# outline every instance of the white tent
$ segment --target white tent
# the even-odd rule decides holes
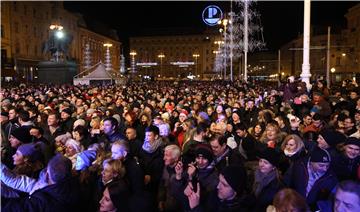
[[[73,80],[73,84],[76,85],[89,85],[92,83],[112,83],[114,79],[113,78],[109,72],[105,70],[105,66],[100,60],[100,62],[86,70],[75,76],[74,76]]]

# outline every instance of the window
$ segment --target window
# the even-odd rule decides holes
[[[34,53],[36,57],[38,53],[38,49],[36,45],[34,47]]]
[[[340,64],[340,57],[336,57],[336,65],[339,66]]]
[[[17,12],[17,2],[13,2],[14,11]]]
[[[36,18],[36,11],[34,7],[33,10],[33,17]]]
[[[17,33],[19,33],[19,26],[18,22],[15,22],[14,26],[16,34]]]
[[[20,52],[20,45],[21,44],[17,43],[15,45],[15,51],[18,55]]]
[[[37,35],[36,30],[37,32],[36,27],[34,27],[33,30],[34,37],[38,36]]]
[[[24,5],[24,14],[26,17],[27,13],[27,7],[28,6]]]
[[[4,32],[3,25],[1,25],[1,30],[0,28],[1,32],[1,38],[4,38],[5,34]]]

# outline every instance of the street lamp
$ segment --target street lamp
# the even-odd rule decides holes
[[[55,39],[60,40],[64,38],[65,37],[65,33],[63,31],[63,26],[59,24],[51,24],[49,27],[52,32],[52,38]],[[60,53],[58,47],[56,46],[53,47],[56,48],[55,55],[56,62],[60,61],[59,60]],[[59,42],[57,42],[54,40],[55,45],[59,45]]]
[[[223,19],[219,21],[218,20],[218,24],[223,25],[224,27],[224,41],[225,45],[224,52],[224,81],[226,78],[226,68],[227,62],[226,47],[226,43],[225,43],[227,39],[226,40],[227,36],[226,28],[229,22],[229,20],[227,19]]]
[[[197,61],[199,56],[200,58],[200,55],[198,54],[193,54],[193,56],[195,59],[195,75],[197,75],[197,63],[198,65]]]
[[[131,63],[131,69],[133,75],[135,72],[135,56],[138,54],[134,51],[131,51],[130,54],[132,58]]]
[[[336,70],[334,67],[330,69],[331,73],[334,73]]]
[[[165,59],[165,55],[162,53],[158,55],[158,58],[160,58],[160,75],[163,76],[164,76],[162,72],[163,72],[162,69],[162,61],[164,57]]]

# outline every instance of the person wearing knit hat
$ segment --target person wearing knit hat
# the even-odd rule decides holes
[[[253,211],[265,211],[266,207],[270,204],[274,196],[278,191],[282,189],[283,185],[279,178],[279,173],[277,167],[279,159],[279,155],[273,148],[269,148],[269,147],[261,151],[258,156],[259,158],[258,166],[255,171],[253,189],[253,194],[256,198],[256,205]]]
[[[187,117],[188,119],[188,114],[190,114],[186,111],[188,110],[182,109],[179,115],[179,118],[182,123]]]
[[[346,137],[342,134],[333,130],[325,129],[324,129],[320,131],[317,141],[318,143],[318,147],[322,148],[323,149],[335,148],[338,144],[345,142]]]
[[[71,160],[73,169],[75,168],[77,156],[81,150],[81,146],[80,145],[76,140],[72,139],[68,139],[66,142],[65,147],[66,145],[65,153],[65,157],[69,158]]]
[[[333,164],[332,162],[333,169],[339,180],[339,181],[348,180],[356,180],[356,176],[358,167],[360,167],[360,139],[355,138],[353,137],[349,137],[348,139],[347,137],[344,147],[344,151],[334,157]]]
[[[306,157],[295,162],[291,170],[287,175],[285,181],[288,186],[296,191],[304,197],[312,210],[317,209],[317,202],[322,199],[327,199],[329,195],[333,189],[336,185],[338,181],[333,171],[333,167],[329,164],[333,163],[333,159],[328,151],[319,147],[315,147],[313,151]]]
[[[23,144],[19,146],[15,154],[12,156],[15,167],[13,170],[14,174],[24,175],[32,177],[36,177],[37,175],[43,167],[43,163],[41,162],[43,158],[43,155],[41,154],[40,147],[38,147],[34,144],[30,143],[28,144]]]
[[[35,161],[40,159],[41,157],[41,153],[39,149],[37,148],[36,148],[35,144],[30,143],[28,144],[23,144],[18,147],[17,152],[13,157],[14,161],[14,165],[18,165],[19,163],[19,159],[27,160],[30,162],[35,162]],[[20,154],[23,157],[19,157]],[[27,159],[24,159],[25,158]]]
[[[213,160],[213,154],[210,146],[206,144],[198,144],[195,148],[195,154],[196,158],[200,158],[205,159],[207,160],[205,161],[199,159],[200,163],[197,162],[197,164],[199,167],[200,168],[206,168],[206,166],[210,164]]]
[[[11,147],[14,148],[16,148],[22,144],[29,143],[32,141],[32,138],[28,129],[23,127],[18,127],[20,128],[16,128],[13,132],[12,130],[11,135],[9,139]]]
[[[217,190],[218,198],[221,200],[230,200],[234,198],[236,196],[241,196],[244,191],[245,191],[246,179],[246,172],[243,167],[239,166],[232,165],[225,167],[222,171],[219,177],[219,183],[217,187],[218,191]]]
[[[86,124],[86,123],[84,119],[78,119],[74,122],[73,127],[74,130],[77,126],[84,126],[85,128]]]
[[[260,152],[259,151],[258,158],[260,159],[264,159],[272,165],[272,166],[277,167],[279,164],[280,155],[274,150],[276,149],[270,148],[266,148],[266,149]]]

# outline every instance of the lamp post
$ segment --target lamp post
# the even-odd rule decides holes
[[[224,44],[225,42],[224,51],[224,81],[226,78],[226,74],[227,58],[226,48],[227,36],[227,26],[229,22],[229,20],[227,19],[223,19],[219,21],[218,24],[220,24],[224,26]]]
[[[197,71],[198,57],[200,57],[200,55],[198,54],[193,54],[193,56],[195,59],[195,75],[197,76],[198,75]]]
[[[105,70],[107,71],[111,71],[112,69],[111,59],[110,52],[110,47],[112,47],[112,44],[110,43],[104,43],[103,46],[106,47],[105,62]]]
[[[60,53],[58,48],[57,47],[58,45],[55,45],[55,43],[57,44],[58,42],[58,40],[60,40],[64,38],[65,34],[63,31],[63,26],[59,24],[51,24],[50,27],[49,27],[53,34],[52,36],[54,40],[54,49],[55,48],[56,48],[55,55],[55,59],[57,63],[59,60]]]
[[[138,54],[134,51],[131,51],[130,54],[131,58],[132,56],[131,65],[131,70],[132,74],[135,74],[135,64],[136,66],[135,61],[135,56]]]
[[[162,53],[158,55],[158,58],[160,58],[160,75],[163,76],[163,74],[162,71],[163,73],[162,68],[162,61],[164,57],[165,59],[165,55]]]

